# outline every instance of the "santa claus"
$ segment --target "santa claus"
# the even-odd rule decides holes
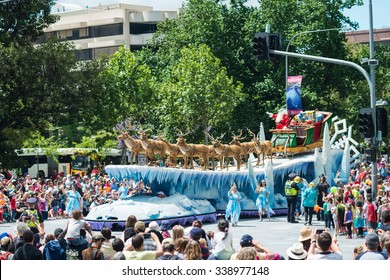
[[[271,118],[275,119],[276,125],[276,129],[288,129],[288,126],[290,122],[290,119],[287,113],[287,110],[285,109],[280,109],[277,114],[275,114],[267,112],[267,113]]]

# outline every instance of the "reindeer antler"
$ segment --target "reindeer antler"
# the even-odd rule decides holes
[[[241,137],[243,132],[242,129],[240,129],[237,131],[241,134],[237,135],[236,136],[234,132],[232,132],[233,136],[232,139],[233,137],[233,142],[234,140],[238,141],[242,140],[246,138],[246,136],[242,137]]]
[[[215,142],[215,140],[213,136],[206,131],[205,130],[205,134],[210,138],[212,142]]]
[[[180,137],[184,137],[186,136],[191,132],[189,131],[188,131],[184,134],[182,131],[175,127],[175,130],[179,132],[180,133],[176,136]]]
[[[248,127],[247,129],[248,133],[253,136],[253,140],[254,139],[256,138],[256,134],[252,132]]]
[[[226,132],[222,134],[222,135],[216,138],[219,140],[223,140],[221,139],[225,136]]]
[[[163,131],[159,130],[157,136],[155,137],[159,140],[166,140],[164,136],[164,135]]]

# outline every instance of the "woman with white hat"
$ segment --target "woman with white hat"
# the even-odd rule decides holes
[[[291,247],[287,249],[288,260],[306,260],[308,254],[304,249],[302,243],[299,242],[294,244]]]

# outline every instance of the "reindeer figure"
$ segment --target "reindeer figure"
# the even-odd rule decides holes
[[[179,133],[177,140],[177,145],[178,145],[181,152],[184,156],[184,168],[187,169],[188,167],[188,158],[190,161],[190,168],[193,169],[193,158],[196,157],[200,157],[200,158],[203,163],[203,170],[207,170],[208,168],[208,156],[209,150],[208,146],[201,144],[188,144],[186,143],[186,139],[184,137],[190,133],[188,132],[184,135],[180,130],[176,129]]]
[[[222,170],[223,166],[222,168],[223,160],[223,156],[219,154],[217,154],[213,145],[208,145],[209,151],[209,158],[211,159],[212,165],[212,170],[215,170],[215,159],[217,159],[220,163],[220,169]]]
[[[209,136],[213,143],[213,148],[214,146],[215,153],[221,156],[226,159],[226,166],[228,171],[228,167],[229,163],[227,158],[232,157],[237,161],[237,171],[239,171],[241,167],[241,157],[243,153],[242,149],[240,146],[223,144],[221,143],[220,139],[222,139],[225,134],[223,134],[215,139],[210,135]],[[221,160],[221,171],[222,169],[222,165],[223,165]]]
[[[242,130],[239,130],[240,134],[239,135],[235,135],[233,131],[232,141],[228,144],[231,145],[236,145],[241,147],[243,151],[244,161],[242,161],[246,163],[246,167],[248,168],[248,162],[249,154],[252,153],[256,153],[257,157],[257,162],[256,166],[259,165],[259,161],[260,161],[259,157],[255,149],[254,143],[253,141],[240,143],[242,142],[239,142],[247,137],[241,137],[242,133]]]
[[[141,130],[140,134],[141,144],[142,146],[146,151],[147,156],[150,158],[149,166],[154,164],[155,162],[155,156],[156,154],[160,155],[160,156],[163,161],[163,166],[165,166],[166,154],[166,152],[168,148],[165,142],[161,141],[151,140],[153,139],[148,139],[146,132],[146,131]]]
[[[132,138],[127,132],[123,132],[116,138],[123,141],[125,141],[124,142],[126,146],[131,152],[131,159],[130,164],[132,164],[133,157],[135,156],[135,164],[138,165],[138,158],[139,154],[146,154],[146,151],[142,148],[141,141],[137,139]]]
[[[273,146],[271,141],[267,140],[266,140],[262,142],[257,138],[255,134],[248,129],[248,131],[252,136],[253,134],[253,141],[255,148],[256,151],[258,155],[258,157],[259,159],[261,154],[262,155],[263,161],[263,166],[264,164],[265,155],[267,155],[267,157],[271,159],[271,164],[272,162],[272,158]]]
[[[178,145],[176,144],[172,144],[169,142],[164,138],[160,136],[158,136],[158,140],[162,141],[167,145],[167,149],[166,151],[169,156],[170,163],[171,161],[173,165],[173,167],[176,167],[177,165],[177,157],[183,157],[183,155],[180,150]]]

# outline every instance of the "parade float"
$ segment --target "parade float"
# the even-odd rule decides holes
[[[117,137],[137,154],[149,155],[152,160],[155,154],[159,154],[165,161],[165,156],[176,163],[164,167],[151,161],[145,165],[106,165],[106,173],[118,180],[128,179],[141,180],[151,188],[152,192],[149,197],[133,197],[96,207],[85,219],[91,223],[92,227],[96,230],[105,226],[112,227],[123,227],[128,215],[135,214],[138,219],[146,222],[168,220],[171,225],[177,224],[188,225],[195,219],[212,222],[217,219],[217,215],[225,212],[228,199],[227,193],[234,181],[242,197],[241,202],[242,216],[258,216],[255,202],[258,195],[255,191],[257,182],[265,179],[270,192],[269,203],[276,214],[286,214],[287,203],[284,193],[284,185],[290,173],[294,173],[309,182],[317,182],[319,176],[325,174],[328,182],[333,186],[337,180],[348,180],[350,163],[360,154],[355,147],[356,143],[351,137],[352,132],[351,127],[347,127],[345,119],[339,120],[330,113],[318,110],[304,111],[291,100],[291,91],[287,96],[287,108],[269,116],[276,119],[276,128],[270,130],[272,138],[266,141],[262,123],[258,134],[252,133],[251,141],[242,143],[233,141],[228,144],[221,143],[222,136],[215,138],[209,146],[199,144],[187,143],[184,134],[180,132],[176,143],[149,139],[143,130],[137,135],[131,136],[126,132]],[[217,159],[220,163],[225,158],[232,158],[226,165],[220,164],[218,168],[214,164]],[[167,196],[166,200],[157,199],[156,194],[163,191]],[[177,157],[185,162],[181,165],[176,165]],[[332,124],[334,128],[332,138],[329,132]],[[228,169],[229,162],[237,167]],[[201,166],[194,166],[195,158]],[[293,87],[293,95],[297,93],[297,88]],[[249,143],[247,147],[256,147],[246,149],[244,143]],[[338,173],[341,178],[334,178]],[[259,160],[263,156],[263,163]]]
[[[288,154],[297,154],[302,153],[322,147],[323,141],[323,136],[325,125],[325,123],[331,124],[331,119],[332,113],[315,110],[309,111],[301,112],[293,117],[288,127],[281,129],[271,129],[272,137],[271,141],[273,144],[274,152],[282,152]]]

